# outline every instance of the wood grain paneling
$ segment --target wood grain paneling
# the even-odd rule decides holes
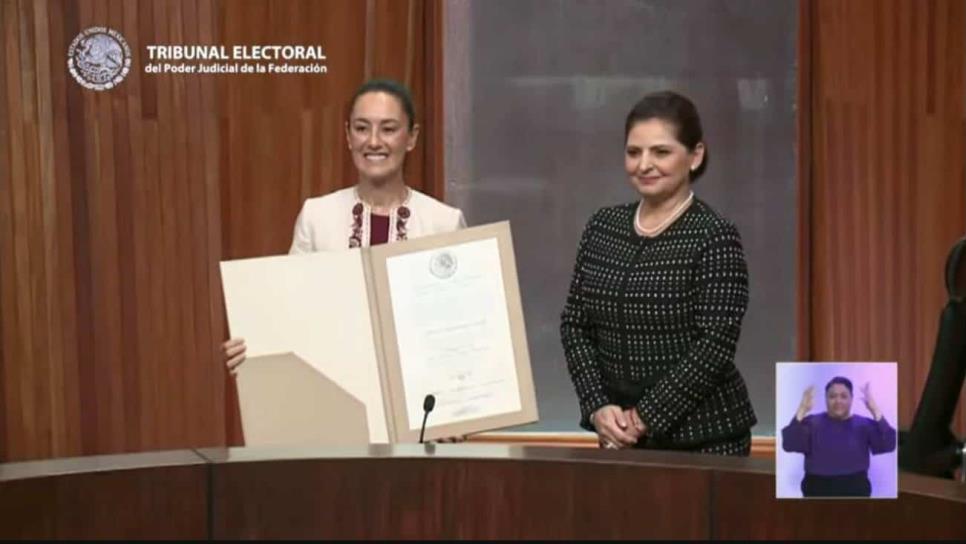
[[[410,445],[324,452],[307,448],[286,451],[275,448],[201,452],[213,462],[213,538],[418,538],[511,539],[545,538],[594,539],[659,537],[745,540],[756,537],[815,538],[964,538],[966,526],[959,522],[966,511],[966,489],[956,482],[902,474],[897,501],[776,500],[774,462],[673,452],[462,445],[420,446]]]
[[[213,539],[299,539],[303,538],[368,539],[580,539],[704,538],[709,532],[707,510],[709,473],[664,467],[520,460],[511,462],[451,459],[388,459],[376,461],[360,459],[218,464],[214,469],[212,499],[215,505]]]
[[[908,427],[923,388],[934,349],[939,314],[946,301],[943,266],[950,248],[966,231],[966,4],[959,0],[803,0],[802,30],[811,34],[801,41],[807,89],[806,120],[800,127],[801,152],[806,153],[799,168],[804,189],[800,204],[806,225],[800,229],[803,291],[800,333],[810,341],[799,350],[801,356],[823,361],[898,361],[900,426]],[[957,419],[958,433],[965,434],[963,400]]]
[[[492,444],[504,444],[508,445],[576,448],[599,449],[599,444],[596,434],[584,432],[574,433],[539,433],[517,432],[489,432],[468,436],[465,440],[469,443]],[[750,457],[759,459],[770,460],[775,460],[775,438],[759,436],[752,438],[751,452]]]
[[[948,539],[962,541],[966,536],[966,489],[960,483],[914,475],[900,474],[898,500],[776,500],[773,461],[674,452],[460,445],[408,445],[337,448],[223,448],[0,464],[0,538],[180,538],[203,539],[286,537],[295,538],[448,539],[627,539],[651,537],[703,539],[806,538]]]
[[[64,459],[0,464],[0,539],[136,539],[205,539],[208,535],[209,468],[193,451],[169,452]]]
[[[293,223],[303,200],[356,182],[342,132],[347,102],[369,68],[373,75],[403,79],[412,87],[419,115],[432,111],[438,80],[427,60],[441,54],[426,47],[439,41],[425,37],[441,8],[439,0],[372,1],[204,0],[0,0],[0,403],[0,459],[10,460],[240,443],[232,382],[224,371],[217,347],[226,335],[218,262],[224,259],[283,253],[289,248]],[[328,57],[325,75],[181,75],[144,73],[148,44],[320,44]],[[117,88],[99,93],[82,88],[66,71],[66,51],[76,35],[92,25],[117,29],[131,46],[134,70]],[[433,148],[438,128],[423,123],[423,138],[407,164],[407,178],[412,186],[436,195],[439,153]]]
[[[717,471],[713,477],[713,494],[711,508],[716,514],[715,538],[725,540],[799,539],[820,540],[887,540],[900,538],[960,540],[966,537],[966,525],[960,522],[966,512],[966,493],[959,483],[901,474],[898,497],[892,500],[792,499],[775,499],[775,473],[752,474],[744,471]],[[920,491],[927,486],[932,489],[927,492]],[[947,490],[948,495],[937,491],[941,489]],[[948,500],[948,496],[956,496],[956,500]]]

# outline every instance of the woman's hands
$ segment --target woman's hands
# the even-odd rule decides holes
[[[222,353],[226,361],[226,366],[231,374],[234,375],[237,373],[237,367],[244,362],[246,355],[246,347],[244,338],[232,338],[222,344]]]
[[[635,409],[622,410],[618,405],[606,405],[597,410],[591,417],[592,422],[597,432],[600,446],[609,449],[620,449],[634,446],[646,432],[646,426]]]

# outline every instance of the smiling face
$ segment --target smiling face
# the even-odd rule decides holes
[[[827,411],[830,416],[836,419],[845,419],[850,416],[852,400],[852,395],[849,390],[845,385],[838,383],[834,383],[827,389],[826,394]]]
[[[687,192],[690,188],[690,171],[698,167],[703,159],[704,147],[702,143],[698,143],[692,151],[677,139],[675,127],[661,119],[653,118],[636,122],[628,133],[625,145],[625,169],[630,183],[643,198],[661,201]]]
[[[346,124],[346,137],[353,161],[359,173],[361,181],[382,182],[398,177],[401,179],[406,154],[415,147],[419,129],[418,124],[409,129],[410,120],[398,99],[386,92],[369,92],[359,96],[353,105],[349,120]]]

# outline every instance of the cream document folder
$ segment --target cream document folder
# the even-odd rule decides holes
[[[265,434],[269,428],[291,426],[292,443],[310,441],[316,432],[345,433],[351,421],[325,420],[326,430],[299,431],[324,408],[302,397],[313,395],[307,389],[292,390],[284,411],[271,400],[285,381],[275,380],[275,386],[246,374],[246,365],[261,366],[289,352],[287,376],[292,374],[299,358],[318,372],[317,379],[331,380],[334,393],[344,392],[364,405],[370,443],[416,442],[422,418],[423,398],[432,393],[439,403],[427,420],[426,439],[467,434],[531,422],[538,418],[509,223],[505,222],[364,249],[228,261],[222,263],[222,275],[231,335],[247,339],[249,360],[239,370],[239,392],[246,443],[283,443],[285,432]],[[251,422],[267,419],[273,423],[259,426]],[[306,418],[298,409],[316,412]]]

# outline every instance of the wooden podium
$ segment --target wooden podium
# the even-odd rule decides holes
[[[461,444],[403,445],[329,447],[210,449],[33,462],[0,465],[0,538],[24,538],[335,539],[627,539],[650,538],[728,539],[791,538],[830,539],[966,539],[966,485],[902,473],[897,500],[775,500],[774,467],[771,461],[715,457],[684,453]]]

